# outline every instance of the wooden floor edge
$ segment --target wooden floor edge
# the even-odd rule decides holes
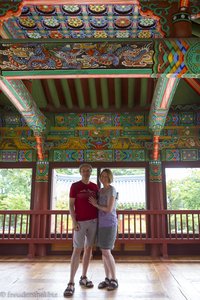
[[[160,257],[156,258],[148,257],[115,257],[116,264],[117,263],[168,263],[200,263],[200,256],[198,256],[193,257],[174,257],[164,258]],[[62,263],[70,263],[70,257],[68,256],[49,256],[39,257],[29,258],[26,256],[0,256],[0,263],[7,262],[5,263],[12,262],[34,262],[57,263],[55,262]],[[101,260],[100,256],[99,258],[93,258],[92,261],[101,261]]]

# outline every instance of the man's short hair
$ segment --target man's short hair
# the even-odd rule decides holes
[[[79,172],[81,172],[81,169],[84,167],[89,167],[92,173],[92,168],[91,164],[87,163],[82,163],[79,167]]]

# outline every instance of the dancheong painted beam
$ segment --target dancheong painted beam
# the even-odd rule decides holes
[[[200,41],[196,38],[188,38],[186,39],[132,39],[128,39],[99,41],[79,40],[75,42],[71,40],[66,42],[55,40],[41,41],[29,40],[29,43],[23,40],[8,41],[0,40],[0,66],[1,76],[8,78],[26,78],[85,77],[150,77],[157,78],[161,77],[194,78],[200,78],[199,63]]]

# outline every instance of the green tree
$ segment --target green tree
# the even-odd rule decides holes
[[[195,170],[193,171],[192,171],[191,175],[187,177],[183,180],[182,188],[181,189],[180,196],[184,204],[184,208],[187,209],[200,209],[200,170]]]
[[[55,209],[62,210],[68,210],[69,208],[69,197],[68,193],[67,193],[64,191],[62,191],[59,196],[59,197],[56,202],[56,206]]]
[[[181,186],[181,182],[178,180],[169,180],[167,183],[167,195],[168,209],[172,209],[176,210],[184,208],[183,207],[183,203],[181,203],[180,194]]]
[[[167,183],[167,195],[168,209],[200,209],[200,198],[199,194],[200,190],[200,170],[196,169],[195,169],[190,171],[192,172],[187,176],[181,179],[171,180],[170,179]]]
[[[30,169],[0,169],[0,209],[3,210],[23,210],[30,209],[31,190],[32,176],[32,170]]]

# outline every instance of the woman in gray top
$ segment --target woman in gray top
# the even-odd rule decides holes
[[[116,238],[117,231],[117,227],[118,221],[117,223],[116,204],[116,196],[117,194],[115,188],[111,184],[113,180],[113,175],[110,169],[104,169],[100,175],[100,180],[104,187],[100,189],[99,194],[98,200],[93,197],[89,197],[89,202],[94,206],[98,208],[98,225],[97,244],[100,248],[102,253],[102,260],[103,260],[106,277],[104,281],[101,282],[98,286],[99,289],[105,288],[109,291],[116,289],[118,286],[118,282],[116,278],[116,274],[115,261],[111,251],[114,247],[114,245]]]

